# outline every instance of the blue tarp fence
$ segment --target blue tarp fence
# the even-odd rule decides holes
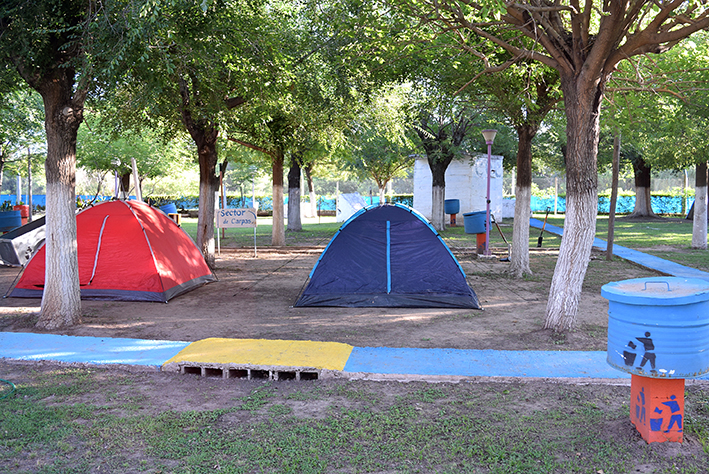
[[[694,201],[694,197],[689,196],[684,212],[682,204],[684,197],[678,196],[656,195],[651,197],[652,210],[657,214],[687,214]],[[150,202],[157,207],[170,203],[174,203],[178,209],[198,209],[198,197],[182,197],[174,199],[156,198]],[[548,209],[554,211],[554,196],[545,197],[531,196],[531,212],[543,213]],[[628,214],[633,211],[635,203],[635,196],[620,195],[616,207],[616,214]],[[317,209],[324,211],[336,211],[336,201],[334,197],[326,196],[317,196]],[[251,206],[251,196],[239,197],[232,196],[227,198],[227,207],[234,208],[240,208]],[[413,208],[413,196],[409,195],[388,197],[389,202],[399,203]],[[599,196],[598,203],[598,213],[603,214],[608,214],[610,209],[610,199],[606,196]],[[272,211],[272,200],[270,196],[257,196],[260,210]],[[33,207],[45,208],[46,204],[45,194],[32,195]],[[567,210],[565,197],[558,196],[556,212],[563,213]],[[0,195],[0,205],[8,200],[14,206],[18,197],[13,194]],[[379,203],[379,196],[362,196],[367,205]],[[82,201],[89,202],[94,199],[94,195],[79,195]],[[96,201],[110,200],[112,196],[99,196]],[[21,195],[21,201],[27,205],[27,195]],[[284,200],[287,204],[287,195]]]
[[[43,194],[32,194],[32,204],[35,209],[39,207],[42,208],[46,207],[46,196]],[[95,199],[96,202],[99,202],[112,199],[112,196],[100,196],[96,197],[93,195],[77,195],[78,198],[85,202],[90,202]],[[13,194],[8,195],[4,194],[0,196],[0,205],[6,202],[10,202],[13,206],[17,204],[17,195]],[[25,194],[20,196],[20,201],[27,206],[29,197]]]
[[[684,196],[676,196],[658,195],[656,196],[651,196],[651,204],[653,212],[657,214],[686,214],[694,201],[694,197],[688,197],[686,208],[683,212],[683,204]],[[546,212],[547,209],[554,212],[554,196],[545,197],[531,196],[531,206],[532,212]],[[616,205],[616,213],[621,214],[627,214],[632,213],[635,205],[635,196],[622,195],[618,197]],[[608,214],[610,211],[610,198],[606,196],[599,196],[598,201],[598,214]],[[557,197],[557,211],[563,214],[566,210],[566,202],[565,197]]]
[[[178,209],[194,209],[198,208],[198,197],[181,198],[168,200],[160,200],[159,205],[167,204],[171,202],[175,204]],[[251,206],[252,200],[252,196],[244,196],[243,198],[234,196],[227,196],[227,207],[232,208],[241,208]],[[336,211],[336,198],[328,196],[317,196],[317,209],[324,211]],[[256,196],[259,206],[259,210],[269,211],[273,209],[272,197],[268,196]],[[402,204],[413,207],[413,196],[393,196],[389,202],[393,202]],[[364,201],[368,205],[379,203],[379,196],[363,196]],[[287,194],[284,198],[285,205],[288,201]],[[304,202],[309,202],[306,196]]]

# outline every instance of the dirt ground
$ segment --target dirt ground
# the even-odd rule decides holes
[[[293,308],[294,304],[324,246],[259,249],[256,259],[252,248],[223,250],[215,268],[219,280],[164,303],[82,301],[83,324],[61,332],[70,335],[194,341],[209,337],[287,339],[343,342],[357,346],[524,350],[606,350],[608,302],[600,295],[600,286],[611,281],[656,275],[649,271],[623,261],[606,262],[601,254],[593,254],[581,297],[576,329],[561,337],[542,329],[548,291],[557,253],[554,249],[533,250],[530,262],[535,275],[520,281],[506,275],[507,263],[477,260],[470,248],[452,248],[485,310],[350,308]],[[557,459],[573,459],[580,472],[674,472],[677,465],[684,472],[702,472],[707,456],[695,432],[703,427],[687,431],[684,443],[645,443],[628,419],[628,383],[606,384],[544,380],[472,380],[468,383],[436,385],[436,397],[425,403],[420,400],[431,391],[424,382],[319,380],[315,382],[289,381],[272,385],[262,380],[237,380],[151,372],[132,373],[96,367],[75,376],[82,384],[61,400],[52,395],[40,402],[61,406],[79,403],[123,416],[124,405],[137,404],[137,415],[159,418],[164,412],[227,410],[207,427],[193,427],[236,439],[235,428],[270,423],[277,409],[291,413],[275,433],[268,432],[266,444],[298,419],[340,424],[338,412],[386,412],[401,403],[412,403],[425,419],[435,419],[475,399],[484,405],[475,422],[506,438],[511,451],[552,452]],[[163,466],[149,472],[183,472],[186,459],[148,453],[149,440],[132,433],[129,442],[141,447],[134,452],[89,449],[80,444],[60,462],[70,466],[93,466],[83,472],[144,472],[127,466]],[[0,360],[0,374],[20,386],[53,386],[73,374],[71,366],[59,370],[51,363]],[[0,331],[34,332],[40,299],[5,298],[0,303]],[[605,414],[590,426],[587,418],[562,417],[559,425],[548,425],[546,415],[525,421],[534,425],[534,439],[525,437],[529,426],[515,427],[513,414],[544,414],[557,409],[558,403],[571,404],[568,413],[585,413],[591,405]],[[48,441],[38,451],[4,454],[0,449],[0,461],[32,473],[39,462],[53,463],[58,449]],[[694,383],[687,387],[687,419],[701,420],[706,385]],[[365,457],[381,467],[342,468],[336,472],[400,472],[400,466],[388,456],[380,459],[370,449]],[[417,467],[423,472],[461,471],[434,457]],[[0,290],[5,294],[20,270],[0,266]],[[351,463],[352,452],[339,451],[327,466]],[[247,411],[233,409],[240,404],[245,406],[266,392],[264,405]],[[197,451],[225,463],[221,453],[200,445]],[[623,446],[619,459],[603,453],[603,446]],[[502,463],[497,470],[478,466],[468,472],[503,472]],[[499,414],[511,414],[501,423]],[[475,461],[454,458],[461,463]]]
[[[401,347],[524,350],[606,350],[607,302],[600,294],[600,286],[611,281],[650,276],[654,273],[623,261],[605,262],[600,254],[592,256],[580,304],[576,329],[562,337],[542,329],[548,291],[557,253],[554,249],[533,249],[530,260],[534,276],[523,280],[513,279],[506,275],[507,263],[478,260],[471,248],[452,248],[485,310],[438,309],[338,308],[293,308],[294,304],[324,246],[303,247],[260,248],[255,258],[253,248],[222,249],[215,272],[220,280],[173,299],[167,304],[159,303],[82,301],[83,320],[81,325],[62,331],[64,335],[120,337],[166,340],[194,341],[209,337],[283,339],[342,342],[361,347]],[[38,332],[34,327],[40,305],[40,299],[4,298],[0,303],[0,331]],[[19,268],[0,267],[0,290],[4,295],[19,273]]]

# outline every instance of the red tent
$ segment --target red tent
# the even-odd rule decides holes
[[[77,214],[77,240],[81,299],[88,299],[166,302],[172,298],[216,279],[206,264],[202,255],[190,237],[174,222],[162,212],[140,201],[108,201],[88,208]],[[21,277],[8,296],[40,298],[43,291],[45,276],[45,248],[43,244],[27,264]]]

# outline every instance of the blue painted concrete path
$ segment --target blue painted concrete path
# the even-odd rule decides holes
[[[474,377],[629,379],[629,375],[610,367],[606,362],[606,353],[602,351],[512,351],[404,348],[364,348],[354,347],[343,369],[344,374],[355,374]],[[134,339],[67,336],[45,334],[0,332],[0,358],[37,361],[44,360],[66,363],[105,364],[123,365],[157,369],[192,343],[181,341],[158,341]],[[235,359],[231,362],[238,364],[243,362]]]
[[[344,373],[396,375],[475,377],[564,378],[626,379],[631,375],[612,368],[606,363],[606,351],[512,351],[404,348],[365,348],[353,347],[344,366]],[[159,369],[163,364],[194,343],[181,341],[158,341],[134,339],[67,336],[46,334],[0,332],[0,358],[23,360],[46,360],[67,363],[105,364],[137,366]],[[614,254],[648,268],[673,276],[709,280],[709,274],[630,249],[615,245]],[[545,231],[562,236],[563,228],[547,224]],[[607,242],[595,238],[594,247],[605,250]],[[529,225],[542,228],[542,221],[532,218]],[[707,374],[700,379],[709,379]]]
[[[398,348],[362,348],[354,347],[343,372],[362,373],[445,376],[499,377],[544,378],[606,378],[611,379],[630,378],[630,375],[612,368],[606,363],[606,351],[518,351]]]
[[[612,369],[606,362],[606,353],[602,351],[516,351],[398,348],[364,348],[354,347],[345,364],[343,373],[354,373],[432,376],[441,376],[557,378],[630,378],[628,374]],[[46,360],[66,363],[107,364],[142,366],[158,368],[192,343],[179,341],[157,341],[133,339],[68,336],[45,334],[0,332],[0,358],[24,360]]]
[[[613,247],[613,254],[649,269],[655,270],[668,275],[683,278],[695,278],[709,281],[709,273],[696,269],[688,267],[651,255],[643,253],[638,251],[614,244]],[[559,236],[563,236],[563,228],[546,223],[545,231]],[[607,242],[599,238],[595,238],[592,246],[603,251],[607,250]],[[530,226],[541,229],[543,226],[543,222],[535,218],[530,218]]]
[[[138,339],[83,337],[45,334],[0,332],[0,358],[23,360],[46,360],[67,363],[108,364],[143,366],[158,368],[167,360],[190,344],[191,342],[142,340]]]

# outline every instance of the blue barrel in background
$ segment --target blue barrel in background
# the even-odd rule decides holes
[[[457,199],[448,199],[444,200],[444,213],[447,214],[458,214],[460,211],[460,201]]]
[[[22,222],[21,212],[20,210],[6,211],[0,212],[0,232],[8,232],[21,226]]]
[[[159,207],[160,210],[166,214],[175,214],[177,213],[177,209],[175,204],[174,203],[170,203]]]
[[[603,286],[601,292],[602,296],[609,300],[609,309],[607,361],[612,367],[632,374],[654,378],[693,378],[709,372],[709,281],[671,277],[652,277],[612,282]]]
[[[464,218],[464,227],[465,233],[472,234],[480,234],[486,232],[485,225],[487,211],[477,211],[463,214]]]

